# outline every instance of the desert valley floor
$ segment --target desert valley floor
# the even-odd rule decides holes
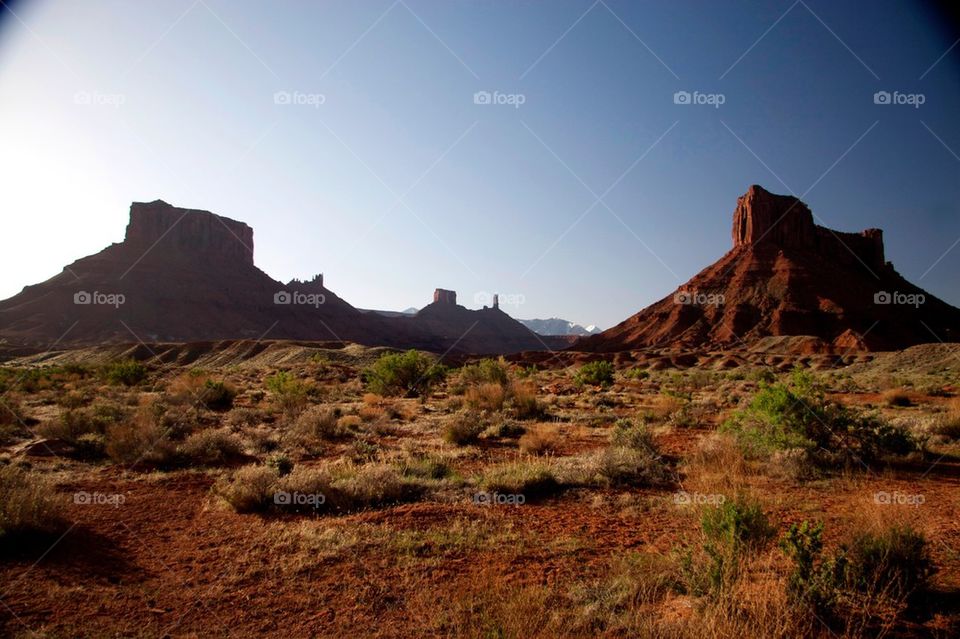
[[[609,369],[559,355],[538,365],[489,359],[450,368],[443,380],[426,368],[415,382],[434,380],[418,397],[393,396],[369,371],[387,350],[278,342],[252,351],[240,345],[167,347],[140,363],[130,358],[144,349],[100,348],[9,360],[0,372],[4,406],[2,463],[4,498],[0,600],[0,635],[17,637],[406,636],[524,637],[529,636],[956,636],[960,624],[960,346],[937,345],[844,358],[736,355],[700,357],[693,365],[671,367],[666,356]],[[856,564],[857,538],[908,530],[925,538],[923,592],[897,596],[887,583],[844,590],[821,607],[790,594],[794,559],[783,540],[802,521],[823,522],[821,567],[845,547]],[[840,434],[827,450],[803,452],[802,444],[766,448],[734,425],[761,409],[757,396],[789,390],[805,410],[869,420],[910,441],[875,445]],[[715,518],[725,505],[736,505],[732,530]]]

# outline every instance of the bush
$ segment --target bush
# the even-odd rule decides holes
[[[272,395],[277,408],[287,415],[292,417],[306,405],[308,392],[307,385],[287,371],[279,371],[273,375],[266,378],[265,383]]]
[[[276,470],[266,466],[247,466],[238,470],[228,479],[223,479],[214,486],[215,493],[219,495],[238,513],[265,512],[273,505],[274,486],[279,476]]]
[[[856,463],[867,464],[885,455],[903,455],[919,449],[917,442],[904,427],[890,425],[873,416],[860,414],[843,406],[826,402],[822,390],[808,373],[799,370],[794,372],[789,383],[762,384],[748,406],[738,411],[722,425],[722,429],[735,435],[745,454],[753,457],[768,458],[775,452],[796,449],[803,450],[810,460],[824,464],[839,462],[849,465]]]
[[[537,387],[535,383],[531,382],[514,381],[510,387],[510,401],[514,417],[518,419],[535,419],[542,416],[544,412],[537,398]]]
[[[516,438],[521,436],[527,431],[524,427],[509,421],[504,421],[495,429],[494,433],[496,437],[505,438]]]
[[[442,436],[445,442],[459,446],[466,446],[477,442],[481,433],[486,429],[486,426],[478,416],[472,413],[458,413],[450,418],[443,427]]]
[[[236,393],[234,389],[223,382],[207,379],[204,384],[201,394],[201,401],[204,406],[210,410],[217,411],[226,411],[232,408]]]
[[[131,359],[128,359],[108,364],[104,369],[104,375],[109,383],[130,386],[137,385],[145,379],[147,375],[147,368],[141,363]]]
[[[872,600],[909,604],[928,589],[930,579],[935,571],[927,549],[925,537],[908,526],[892,526],[877,532],[860,533],[830,556],[823,556],[823,524],[805,521],[792,525],[779,544],[794,565],[787,584],[787,593],[791,600],[810,607],[818,614],[835,619],[843,619],[843,610],[858,607]]]
[[[131,464],[142,462],[147,464],[164,465],[170,462],[174,455],[176,449],[164,430],[158,425],[154,414],[148,410],[142,410],[130,419],[114,424],[107,428],[105,450],[108,456],[116,463]]]
[[[221,430],[203,430],[189,436],[178,449],[178,456],[182,464],[205,466],[217,466],[229,463],[239,458],[242,454],[242,448],[238,439],[228,432]]]
[[[292,427],[294,438],[300,443],[308,446],[319,441],[328,441],[340,437],[346,432],[339,424],[340,413],[339,409],[325,406],[315,405],[301,413]]]
[[[17,538],[34,536],[40,534],[54,534],[65,528],[65,520],[63,514],[67,501],[56,493],[54,486],[45,477],[11,466],[1,466],[0,471],[0,540],[5,542]]]
[[[905,391],[897,389],[892,389],[883,394],[883,400],[886,405],[892,407],[909,407],[913,405],[912,397]]]
[[[706,565],[696,566],[692,560],[692,555],[688,556],[685,567],[694,591],[716,594],[728,588],[739,577],[742,564],[745,558],[764,549],[773,537],[775,532],[759,504],[739,496],[733,500],[727,500],[717,506],[706,508],[701,519],[701,529],[704,537],[703,550],[706,556]]]
[[[385,354],[372,365],[363,371],[362,378],[369,391],[380,395],[414,397],[424,395],[435,385],[443,381],[447,372],[446,367],[436,363],[429,357],[415,350],[410,350],[404,353],[395,353]]]
[[[650,451],[617,446],[611,446],[594,454],[591,460],[591,476],[586,480],[590,483],[611,486],[648,486],[661,484],[668,479],[668,470],[660,458]]]
[[[406,459],[399,464],[399,469],[402,475],[412,477],[423,479],[441,479],[447,477],[451,474],[451,469],[448,463],[444,460],[435,456],[414,456]]]
[[[276,453],[266,459],[266,466],[276,471],[277,475],[281,477],[290,474],[294,467],[293,461],[285,453]]]
[[[58,419],[41,424],[38,431],[43,437],[62,440],[71,444],[76,445],[81,438],[88,435],[103,436],[110,425],[123,421],[126,417],[126,411],[121,407],[114,404],[99,404],[83,409],[67,410],[62,413]]]
[[[611,385],[613,382],[614,369],[612,363],[605,361],[595,361],[582,365],[574,375],[574,382],[578,385],[600,386],[605,387]]]
[[[554,433],[539,430],[537,431],[528,432],[519,438],[518,445],[521,452],[525,454],[538,455],[556,451],[557,439]]]
[[[646,425],[643,422],[636,424],[627,419],[619,419],[615,424],[614,428],[611,434],[610,441],[611,446],[628,448],[657,454],[657,449],[653,439],[652,435]]]
[[[500,411],[503,407],[506,397],[506,392],[504,387],[497,383],[484,382],[466,389],[465,394],[465,400],[468,406],[475,409],[493,411]]]
[[[509,376],[507,365],[503,358],[496,360],[488,358],[481,360],[475,364],[464,366],[460,369],[459,382],[464,385],[496,384],[502,387],[506,387],[508,382]]]
[[[529,501],[555,494],[560,490],[560,485],[550,468],[546,464],[525,462],[521,461],[498,465],[487,469],[482,478],[480,484],[481,488],[489,492],[494,492],[503,494],[522,495]]]

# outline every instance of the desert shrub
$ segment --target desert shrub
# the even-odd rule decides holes
[[[74,445],[83,437],[88,435],[103,436],[110,425],[120,422],[126,418],[126,411],[120,406],[110,403],[102,403],[87,408],[64,411],[58,419],[45,422],[39,426],[38,433],[47,438],[59,439]]]
[[[623,373],[624,378],[631,380],[642,381],[650,378],[650,374],[647,370],[639,368],[633,368],[628,370]]]
[[[492,466],[485,471],[480,482],[480,486],[484,491],[515,495],[524,495],[527,501],[531,501],[558,493],[561,487],[550,467],[541,463],[526,461],[519,461]]]
[[[574,382],[580,386],[600,386],[605,387],[613,384],[614,374],[614,370],[613,365],[609,362],[601,360],[587,363],[580,367],[574,375]]]
[[[947,414],[938,418],[931,428],[931,433],[944,439],[950,441],[955,441],[960,439],[960,415],[956,414]]]
[[[219,466],[235,460],[242,455],[242,448],[240,442],[235,436],[224,430],[203,430],[189,436],[177,450],[177,454],[181,463],[187,465],[210,466]]]
[[[465,401],[469,407],[479,410],[496,411],[500,411],[503,407],[506,397],[506,391],[504,387],[498,383],[484,382],[479,384],[468,387],[464,394]]]
[[[206,379],[201,393],[200,400],[204,406],[210,410],[219,411],[226,411],[231,409],[236,396],[236,392],[233,388],[222,381]]]
[[[214,492],[222,498],[238,513],[263,512],[269,509],[274,503],[274,487],[279,475],[275,469],[265,466],[246,466],[236,471],[231,477],[222,479],[214,485]]]
[[[290,474],[294,468],[294,463],[286,453],[276,453],[269,456],[265,461],[266,466],[276,471],[277,475],[281,477]]]
[[[450,417],[445,423],[443,427],[442,434],[444,441],[459,446],[466,446],[477,442],[481,433],[486,429],[486,424],[482,421],[478,415],[470,412],[461,412]]]
[[[362,378],[369,391],[382,395],[393,396],[417,397],[428,393],[432,387],[443,381],[447,373],[446,367],[433,361],[430,357],[415,350],[410,350],[403,353],[390,353],[382,355],[377,361],[362,372]]]
[[[660,484],[667,480],[669,475],[667,467],[653,451],[619,446],[610,446],[592,455],[587,482],[594,485],[617,486],[647,486]]]
[[[265,383],[278,409],[288,416],[293,416],[305,406],[308,400],[308,385],[287,371],[278,371],[273,375],[266,378]]]
[[[909,407],[913,405],[912,397],[905,391],[901,389],[892,389],[887,391],[883,395],[883,400],[886,405],[892,407]]]
[[[306,444],[317,441],[328,441],[344,435],[346,431],[339,425],[340,412],[338,408],[333,408],[326,406],[316,405],[310,407],[298,416],[291,430],[295,439]]]
[[[331,487],[332,493],[328,498],[333,508],[344,511],[414,500],[423,494],[424,488],[417,480],[403,477],[395,468],[381,464],[371,464],[358,467],[349,467],[344,472],[336,473]]]
[[[258,425],[264,421],[265,414],[260,409],[242,407],[232,410],[227,417],[227,423],[232,429],[237,430]]]
[[[337,420],[337,428],[340,434],[347,434],[355,432],[359,430],[363,423],[363,421],[361,417],[357,415],[344,415]]]
[[[823,523],[802,522],[792,525],[779,544],[794,566],[787,583],[787,593],[791,600],[810,607],[818,614],[835,621],[843,621],[844,611],[859,608],[872,600],[909,605],[928,589],[930,579],[935,571],[924,536],[908,526],[897,525],[872,532],[861,532],[828,556],[823,554]]]
[[[435,455],[414,455],[406,458],[397,465],[401,475],[423,479],[432,479],[437,480],[442,479],[451,475],[452,470],[446,460]]]
[[[538,455],[555,452],[557,445],[557,437],[553,432],[545,431],[541,429],[534,431],[530,431],[519,437],[518,446],[522,453],[530,455]]]
[[[147,464],[164,465],[170,462],[176,450],[166,431],[157,423],[154,413],[148,409],[143,409],[129,419],[113,424],[107,428],[105,450],[108,456],[116,463],[133,464],[140,462]]]
[[[77,438],[74,442],[74,446],[76,451],[76,455],[79,459],[91,461],[103,458],[106,453],[106,439],[104,434],[98,433],[85,433]]]
[[[527,431],[524,427],[511,421],[504,421],[494,429],[494,436],[502,438],[516,438],[521,436]]]
[[[127,359],[106,364],[102,372],[109,383],[128,386],[134,386],[140,383],[146,378],[148,371],[146,367],[141,363],[131,359]]]
[[[509,394],[512,413],[517,419],[535,419],[543,416],[544,412],[543,408],[537,398],[537,387],[535,383],[528,381],[514,381],[510,386],[510,390]]]
[[[464,386],[486,384],[496,384],[502,387],[506,387],[509,379],[509,372],[506,362],[501,358],[496,360],[487,358],[481,360],[475,364],[468,365],[461,367],[458,381]]]
[[[646,424],[642,422],[636,423],[628,419],[618,419],[610,436],[610,445],[616,447],[621,447],[651,452],[657,454],[657,449],[652,435]]]
[[[0,444],[5,444],[17,437],[27,434],[26,430],[23,426],[25,417],[21,403],[18,398],[9,395],[6,397],[0,397]]]
[[[745,559],[764,549],[773,538],[775,531],[759,504],[742,496],[730,500],[726,500],[720,504],[706,508],[701,516],[701,529],[703,536],[703,551],[705,555],[705,562],[698,565],[689,553],[685,558],[684,567],[688,582],[694,592],[716,594],[729,587],[739,576]]]
[[[12,466],[0,466],[0,542],[6,542],[16,538],[55,533],[66,527],[64,513],[66,501],[62,496],[58,495],[52,483],[43,476]]]
[[[861,463],[867,464],[885,455],[902,455],[918,450],[918,444],[906,428],[889,424],[874,416],[859,413],[840,405],[828,403],[824,398],[823,391],[808,372],[796,370],[788,383],[763,384],[746,407],[739,410],[723,424],[722,429],[735,435],[745,453],[753,457],[768,458],[776,451],[797,449],[805,451],[810,460],[824,465]]]

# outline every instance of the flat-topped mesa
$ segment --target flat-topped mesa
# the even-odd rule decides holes
[[[433,298],[433,302],[443,304],[456,305],[456,293],[455,291],[438,288],[434,290]]]
[[[177,251],[204,259],[239,261],[253,266],[253,229],[244,223],[220,216],[207,211],[178,208],[159,200],[148,203],[133,202],[130,208],[130,220],[126,230],[125,245],[147,248],[157,245],[157,249],[165,251]]]
[[[772,194],[758,185],[752,185],[744,195],[739,197],[733,217],[732,235],[734,248],[746,245],[768,243],[784,248],[810,250],[834,260],[862,262],[871,269],[883,268],[885,261],[882,233],[881,229],[867,229],[859,233],[849,233],[836,231],[814,224],[812,213],[808,206],[796,197]]]

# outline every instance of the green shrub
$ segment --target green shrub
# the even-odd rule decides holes
[[[792,525],[779,544],[792,561],[793,568],[787,584],[789,598],[793,601],[809,606],[819,615],[842,622],[845,610],[861,607],[863,603],[880,600],[909,604],[928,589],[930,579],[935,571],[923,536],[908,526],[892,526],[877,532],[860,533],[832,554],[824,556],[822,539],[823,523],[802,522]]]
[[[273,375],[266,378],[265,383],[279,409],[288,416],[292,416],[306,405],[308,397],[308,389],[306,384],[287,371],[278,371]]]
[[[109,363],[104,369],[104,375],[109,383],[116,384],[120,384],[128,386],[133,386],[138,384],[146,378],[148,370],[143,364],[131,359]]]
[[[701,529],[704,537],[703,550],[706,556],[705,565],[697,565],[689,553],[685,559],[684,569],[693,590],[698,593],[710,593],[715,595],[729,587],[739,576],[745,559],[763,550],[774,536],[774,531],[760,505],[741,496],[733,500],[727,500],[716,506],[708,507],[703,513],[701,520]]]
[[[266,466],[276,471],[277,475],[281,477],[291,473],[295,465],[288,455],[281,453],[276,453],[266,458]]]
[[[649,371],[639,368],[633,368],[624,372],[623,375],[626,379],[635,380],[639,381],[649,379],[650,375]]]
[[[613,383],[614,373],[613,365],[609,362],[605,361],[595,361],[582,365],[574,375],[574,381],[577,385],[582,386],[586,385],[607,387]]]
[[[362,372],[362,378],[369,391],[386,396],[416,397],[426,394],[435,385],[443,381],[447,373],[446,367],[436,363],[428,356],[415,350],[410,350],[404,353],[393,353],[385,354]]]
[[[885,423],[877,417],[858,413],[841,405],[828,403],[825,399],[822,389],[808,372],[797,370],[788,383],[763,384],[746,407],[739,410],[722,425],[721,430],[734,434],[745,454],[755,457],[768,458],[777,451],[800,449],[805,452],[810,460],[825,464],[839,462],[849,465],[856,463],[867,464],[885,455],[903,455],[919,449],[916,439],[904,428]]]
[[[503,358],[498,359],[498,360],[487,358],[481,360],[475,364],[463,366],[460,371],[459,378],[459,382],[464,385],[477,385],[485,383],[495,383],[505,387],[508,383],[509,375],[507,364]]]
[[[215,411],[226,411],[232,408],[236,393],[234,389],[223,382],[207,379],[204,383],[201,393],[201,401],[206,408]]]
[[[40,534],[54,534],[66,527],[64,514],[66,500],[56,493],[55,486],[43,476],[11,466],[0,466],[0,542],[6,542],[18,538],[28,538]]]

